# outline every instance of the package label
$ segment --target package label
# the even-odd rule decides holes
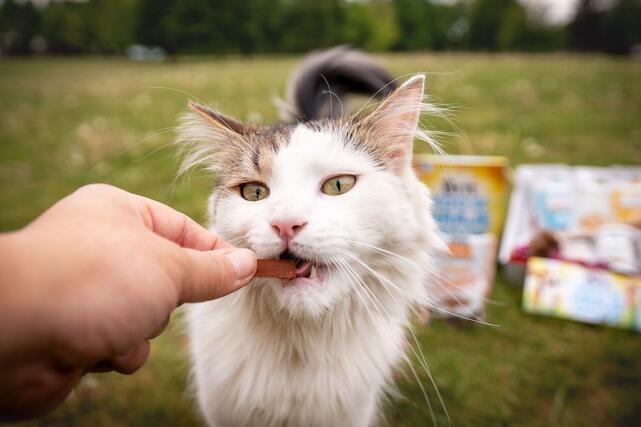
[[[504,221],[508,194],[507,171],[507,160],[501,157],[481,156],[448,156],[444,158],[423,155],[416,157],[415,167],[418,177],[432,190],[434,205],[433,214],[442,232],[452,234],[474,234],[493,233],[500,236]]]

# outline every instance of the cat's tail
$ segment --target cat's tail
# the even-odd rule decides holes
[[[397,86],[394,77],[370,57],[363,53],[345,46],[340,46],[331,49],[313,52],[307,55],[299,66],[295,70],[288,83],[287,94],[288,102],[276,100],[277,105],[282,119],[290,122],[315,120],[325,118],[336,118],[346,113],[343,109],[343,99],[349,93],[360,94],[381,99],[389,95]]]

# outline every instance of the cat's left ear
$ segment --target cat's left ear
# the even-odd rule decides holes
[[[202,165],[217,174],[228,168],[228,159],[237,159],[249,142],[248,136],[255,128],[216,111],[204,105],[190,101],[189,106],[192,111],[182,115],[176,142],[184,154],[183,161],[177,175],[181,175],[193,167]]]
[[[395,173],[401,173],[411,166],[413,142],[422,108],[425,76],[420,74],[409,79],[385,99],[380,106],[365,119],[364,124],[367,128],[368,143],[373,144],[381,159],[393,169]]]

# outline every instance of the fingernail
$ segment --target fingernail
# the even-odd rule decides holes
[[[252,277],[256,269],[256,257],[254,253],[247,249],[236,249],[224,255],[231,261],[234,267],[236,275],[236,283],[239,284],[244,283]]]

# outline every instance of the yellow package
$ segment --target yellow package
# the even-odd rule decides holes
[[[443,232],[451,234],[473,234],[492,233],[500,236],[504,223],[508,197],[508,161],[505,157],[485,156],[449,156],[439,157],[431,155],[418,155],[415,159],[415,169],[419,177],[432,191],[434,203],[434,216]]]

